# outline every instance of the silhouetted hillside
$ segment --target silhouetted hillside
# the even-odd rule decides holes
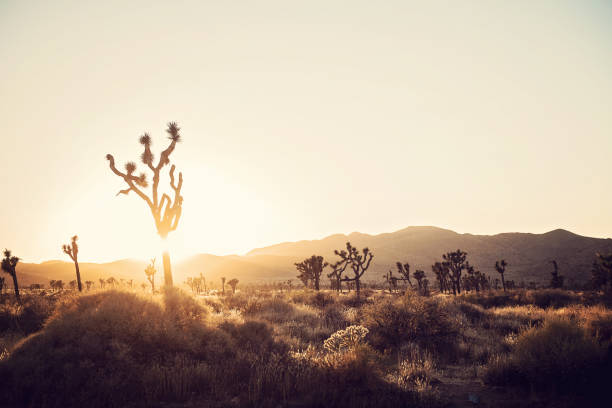
[[[182,282],[189,276],[196,276],[201,273],[209,280],[218,281],[221,276],[237,277],[242,283],[296,278],[294,263],[314,254],[319,254],[332,261],[337,258],[333,253],[335,249],[343,249],[347,240],[359,248],[369,247],[375,255],[372,265],[365,276],[365,280],[379,280],[388,269],[395,269],[395,261],[410,262],[412,271],[422,268],[427,274],[431,273],[431,264],[440,259],[443,253],[460,248],[468,253],[468,260],[482,271],[497,278],[493,265],[496,260],[504,258],[509,264],[507,278],[518,281],[545,283],[550,280],[551,260],[557,260],[561,273],[571,280],[583,282],[589,278],[591,265],[596,252],[612,253],[612,240],[583,237],[561,229],[542,234],[518,233],[505,233],[494,235],[459,234],[449,230],[433,227],[410,227],[391,233],[372,235],[354,232],[348,235],[336,234],[319,240],[288,242],[253,250],[244,256],[218,256],[207,254],[200,254],[172,265],[176,282]],[[145,261],[121,260],[109,263],[80,263],[83,280],[92,280],[97,283],[99,278],[133,279],[139,282],[144,281]],[[34,283],[47,283],[51,279],[61,279],[66,282],[75,279],[73,263],[60,261],[49,261],[38,264],[20,263],[17,269],[20,280],[24,286]],[[157,282],[163,281],[161,271]]]
[[[468,253],[468,260],[482,271],[493,276],[497,275],[493,266],[496,260],[504,258],[510,263],[507,274],[508,279],[542,282],[546,282],[550,279],[551,260],[556,259],[562,272],[567,278],[581,282],[589,279],[590,269],[596,252],[608,253],[612,252],[612,240],[583,237],[561,229],[542,234],[520,233],[505,233],[494,235],[459,234],[453,231],[432,227],[409,227],[395,232],[375,235],[352,233],[348,235],[336,234],[320,240],[290,242],[253,250],[246,257],[265,255],[305,257],[314,253],[323,255],[328,259],[337,259],[333,254],[333,249],[342,249],[347,240],[359,248],[369,247],[375,255],[371,269],[366,274],[367,279],[378,279],[390,268],[395,269],[395,262],[399,260],[410,263],[413,269],[422,269],[430,273],[430,267],[436,260],[440,260],[443,253],[460,248]]]

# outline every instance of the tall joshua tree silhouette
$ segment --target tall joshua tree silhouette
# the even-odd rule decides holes
[[[78,243],[77,245],[78,236],[76,235],[71,238],[71,243],[66,245],[66,244],[62,246],[63,252],[67,254],[73,261],[75,265],[78,288],[79,292],[82,292],[82,285],[79,267],[78,260]]]
[[[19,291],[18,282],[16,274],[16,267],[20,259],[19,257],[13,256],[10,250],[6,249],[4,251],[4,257],[1,263],[1,269],[12,277],[14,286],[15,295],[18,301],[20,297]]]
[[[174,199],[164,192],[160,197],[158,193],[161,169],[170,163],[169,157],[174,150],[177,143],[181,141],[180,129],[175,122],[170,122],[166,131],[169,135],[170,145],[162,151],[158,162],[154,165],[154,156],[151,150],[152,139],[148,133],[144,133],[139,140],[144,147],[144,151],[141,156],[141,160],[153,173],[152,191],[150,198],[142,189],[149,187],[145,172],[136,177],[136,164],[132,162],[125,163],[125,174],[116,168],[114,157],[110,154],[106,155],[111,171],[127,183],[128,188],[120,191],[116,194],[129,194],[132,190],[147,204],[153,216],[158,234],[164,240],[171,231],[176,230],[181,216],[183,199],[181,192],[183,177],[180,171],[177,184],[174,176],[175,168],[174,163],[170,168],[169,174],[170,180],[170,186],[174,192]],[[163,256],[164,278],[166,286],[173,286],[169,251],[164,251]]]

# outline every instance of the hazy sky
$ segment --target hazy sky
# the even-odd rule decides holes
[[[81,259],[100,261],[127,257],[150,258],[159,248],[153,220],[144,203],[134,195],[114,197],[124,183],[109,171],[104,154],[113,153],[120,164],[140,156],[139,134],[151,131],[156,152],[165,147],[165,123],[174,119],[182,127],[183,140],[171,158],[185,175],[183,217],[178,230],[170,235],[174,259],[198,252],[229,254],[287,240],[314,239],[338,232],[384,233],[412,225],[433,225],[470,233],[539,232],[562,227],[583,235],[606,237],[612,236],[612,2],[601,1],[314,1],[122,2],[0,1],[0,164],[2,172],[0,212],[0,244],[28,261],[63,258],[60,248],[75,232],[81,236]]]

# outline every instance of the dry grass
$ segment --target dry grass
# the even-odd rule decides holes
[[[16,406],[149,406],[153,404],[194,404],[200,406],[373,406],[434,406],[445,403],[447,389],[453,385],[451,373],[463,370],[462,379],[477,382],[479,376],[489,384],[523,387],[547,393],[552,405],[565,392],[597,398],[601,381],[609,371],[612,336],[612,311],[602,304],[585,305],[579,302],[594,296],[554,290],[481,293],[477,295],[423,297],[410,292],[403,295],[369,291],[361,296],[300,290],[281,292],[251,288],[232,295],[195,298],[176,289],[154,297],[123,291],[103,291],[81,296],[26,296],[21,306],[8,296],[1,298],[0,308],[0,392],[9,399],[5,402]]]

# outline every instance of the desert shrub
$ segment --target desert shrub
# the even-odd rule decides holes
[[[543,308],[559,308],[574,304],[581,304],[584,300],[582,296],[573,292],[560,289],[540,289],[536,290],[515,290],[507,292],[495,291],[486,291],[478,293],[463,294],[460,298],[466,302],[479,305],[485,308],[496,308],[512,306],[533,305]]]
[[[429,350],[442,357],[454,358],[455,354],[456,340],[458,332],[442,303],[435,299],[407,295],[397,299],[385,298],[363,308],[363,323],[370,331],[370,343],[379,350],[389,349],[398,351],[401,345],[405,343],[415,343],[424,350]]]
[[[606,376],[607,357],[605,348],[601,347],[596,340],[575,322],[567,319],[551,318],[545,322],[541,328],[534,327],[520,334],[510,355],[506,357],[497,357],[491,360],[484,374],[485,383],[502,385],[511,384],[527,385],[537,390],[547,390],[566,393],[594,389]]]
[[[355,308],[363,306],[365,304],[371,303],[371,296],[370,298],[371,291],[367,291],[363,290],[360,297],[357,297],[356,293],[350,293],[346,295],[342,295],[337,297],[337,302],[347,307],[353,307]]]
[[[318,308],[324,308],[336,302],[336,295],[332,294],[328,292],[320,291],[308,291],[296,291],[292,293],[290,297],[293,303],[300,303],[309,305]]]
[[[345,310],[343,306],[334,303],[328,305],[319,312],[319,317],[323,326],[328,328],[334,331],[340,330],[350,325],[350,321],[348,320],[344,312]]]
[[[204,305],[205,305],[211,309],[214,313],[221,313],[223,309],[223,303],[220,302],[218,298],[205,297],[202,301]]]
[[[527,304],[532,304],[542,308],[559,308],[574,304],[581,303],[581,297],[573,292],[567,291],[560,289],[545,289],[541,290],[534,290],[526,291],[525,294]]]
[[[59,307],[43,330],[27,338],[9,357],[0,363],[1,389],[3,395],[10,395],[10,404],[23,406],[120,406],[138,401],[174,401],[196,395],[214,399],[221,399],[236,395],[246,394],[249,378],[253,375],[252,362],[255,356],[267,356],[276,351],[283,352],[283,347],[275,344],[267,327],[258,323],[249,323],[244,327],[228,325],[221,328],[210,327],[205,320],[206,310],[193,299],[177,291],[166,292],[163,304],[130,293],[108,291],[92,295],[78,297]]]
[[[27,295],[22,297],[22,303],[19,303],[12,297],[3,296],[0,305],[0,333],[11,331],[22,333],[26,335],[40,330],[55,308],[56,299],[38,295]]]
[[[246,292],[241,291],[235,294],[229,293],[221,299],[223,304],[226,309],[235,309],[240,311],[244,311],[252,300],[256,297],[246,293]]]
[[[612,311],[609,310],[602,307],[593,307],[585,310],[583,321],[583,325],[588,334],[598,340],[604,345],[612,346]]]
[[[440,382],[437,378],[438,373],[436,369],[436,364],[432,355],[419,349],[418,345],[408,345],[402,349],[402,354],[400,363],[396,372],[390,375],[390,380],[403,389],[415,389],[421,392],[430,390],[432,386]]]

